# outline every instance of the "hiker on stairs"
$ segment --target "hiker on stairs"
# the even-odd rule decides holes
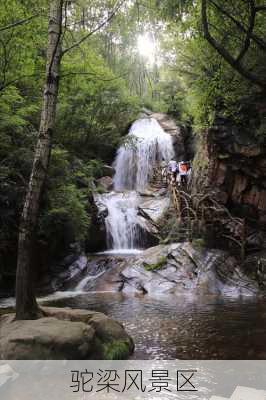
[[[178,166],[180,178],[181,180],[181,185],[185,186],[185,187],[187,186],[188,170],[188,163],[184,161],[180,161]]]
[[[176,185],[176,181],[178,170],[178,165],[176,161],[174,160],[170,160],[168,164],[168,169],[169,183]]]

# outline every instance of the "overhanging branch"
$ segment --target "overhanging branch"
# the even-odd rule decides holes
[[[263,6],[258,6],[255,8],[256,12],[265,12],[266,10],[266,5],[261,5]]]
[[[209,26],[207,12],[207,0],[201,0],[201,16],[202,20],[203,32],[205,38],[212,47],[222,56],[225,61],[242,76],[251,82],[261,87],[265,90],[266,88],[266,81],[261,80],[260,78],[252,73],[248,70],[241,64],[241,60],[238,60],[231,55],[211,34],[209,30]]]
[[[251,40],[251,36],[254,29],[255,24],[255,20],[256,14],[254,0],[248,0],[249,8],[250,8],[249,17],[249,23],[248,28],[246,32],[246,35],[244,43],[241,50],[240,50],[239,54],[236,59],[236,62],[239,63],[243,58],[247,52],[250,46]]]
[[[210,0],[210,3],[219,11],[224,15],[230,19],[237,27],[240,31],[246,34],[247,34],[247,30],[245,26],[238,20],[226,10],[223,8],[213,0]],[[262,50],[266,51],[266,42],[261,38],[253,32],[250,33],[250,38],[254,40],[254,41]],[[257,12],[257,8],[255,8],[255,12]],[[266,12],[266,7],[265,10]]]
[[[29,22],[35,18],[40,16],[40,13],[37,13],[29,17],[22,20],[17,21],[11,24],[7,25],[3,27],[0,27],[0,32],[14,28],[21,25],[25,24]]]
[[[60,78],[64,78],[70,76],[78,76],[76,75],[89,76],[94,77],[96,81],[98,80],[106,82],[110,82],[116,80],[121,79],[128,75],[128,72],[127,72],[123,74],[122,75],[107,79],[100,76],[95,73],[91,72],[75,71],[71,72],[73,71],[62,74],[60,74]]]

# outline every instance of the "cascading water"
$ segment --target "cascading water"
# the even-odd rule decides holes
[[[108,215],[105,220],[107,236],[107,245],[109,249],[115,249],[119,250],[132,249],[136,247],[138,239],[138,234],[139,230],[137,224],[137,207],[139,203],[139,199],[137,193],[135,192],[115,193],[113,192],[102,196],[101,200],[106,206],[108,210]]]
[[[118,151],[114,165],[116,172],[114,178],[114,187],[116,191],[131,190],[135,190],[142,191],[146,188],[156,163],[164,160],[168,162],[172,158],[174,157],[174,151],[171,136],[164,131],[156,120],[152,118],[144,118],[134,122],[128,134],[129,144],[126,146],[121,146]]]
[[[120,252],[127,252],[137,248],[141,248],[141,230],[138,224],[138,208],[140,200],[138,192],[144,191],[147,187],[152,176],[155,166],[163,160],[167,162],[174,157],[174,150],[171,136],[164,131],[156,120],[152,118],[142,118],[133,123],[128,135],[128,143],[119,148],[117,154],[114,164],[115,169],[114,184],[115,191],[101,196],[101,202],[105,205],[108,210],[108,215],[105,220],[107,236],[107,244],[108,248]]]

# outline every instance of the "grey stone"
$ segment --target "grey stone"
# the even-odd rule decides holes
[[[14,314],[3,315],[0,320],[0,359],[6,359],[41,360],[48,359],[52,360],[57,359],[101,359],[105,357],[105,347],[112,348],[112,346],[123,344],[123,351],[122,355],[125,359],[134,351],[134,345],[132,339],[126,332],[123,326],[118,322],[101,313],[84,310],[76,310],[68,308],[58,308],[42,307],[44,317],[36,320],[27,320],[19,321],[15,320]]]
[[[93,350],[94,329],[82,322],[73,322],[60,320],[51,317],[34,320],[28,320],[18,321],[14,320],[13,314],[7,316],[3,316],[0,321],[1,325],[0,342],[0,359],[22,359],[26,360],[35,359],[87,359]]]

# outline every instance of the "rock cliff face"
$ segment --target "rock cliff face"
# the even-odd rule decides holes
[[[262,233],[264,230],[266,219],[266,136],[265,132],[266,128],[265,120],[266,116],[266,104],[259,101],[250,102],[249,99],[248,106],[242,103],[241,116],[241,123],[234,122],[226,117],[216,116],[213,126],[202,134],[194,162],[194,171],[193,190],[198,191],[203,189],[215,192],[216,198],[225,205],[235,215],[246,218],[248,223],[249,227],[253,227],[253,232],[260,230]],[[264,239],[256,240],[259,249],[262,246]],[[264,237],[263,233],[259,236]]]
[[[210,157],[211,165],[209,176],[209,184],[217,186],[223,193],[224,201],[230,201],[236,205],[241,205],[251,215],[258,218],[259,222],[266,223],[266,160],[265,145],[254,143],[254,132],[250,132],[250,136],[245,136],[245,132],[241,131],[241,129],[227,123],[222,119],[218,119],[213,127],[209,130],[208,139],[208,153]]]

